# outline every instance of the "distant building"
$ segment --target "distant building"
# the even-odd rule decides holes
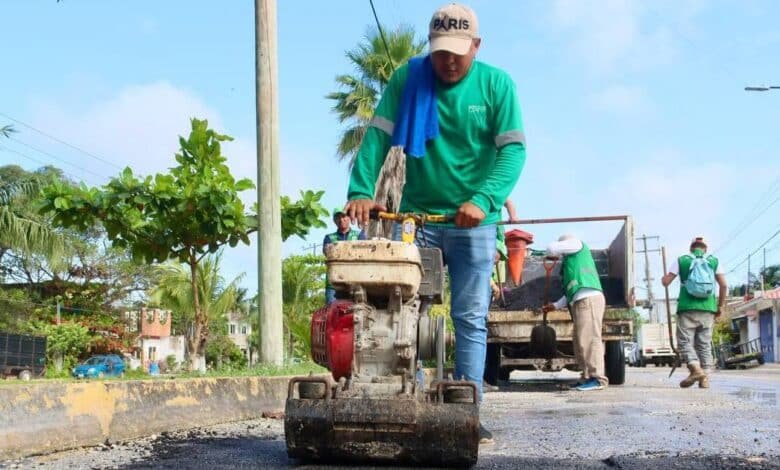
[[[760,339],[762,351],[766,362],[780,362],[780,287],[766,292],[756,292],[754,298],[729,305],[730,317],[734,330],[739,332],[741,343],[753,340]]]
[[[177,363],[181,364],[185,361],[186,343],[184,336],[171,336],[171,329],[172,319],[170,310],[141,308],[140,311],[127,312],[125,316],[129,330],[139,332],[138,344],[139,349],[135,356],[146,367],[150,361],[165,361],[168,356],[174,356]]]
[[[245,315],[235,312],[230,312],[228,315],[228,335],[230,338],[243,353],[249,364],[253,364],[255,362],[255,358],[253,358],[249,340],[252,330],[251,324],[249,320]]]

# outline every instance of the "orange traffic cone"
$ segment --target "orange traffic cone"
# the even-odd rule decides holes
[[[508,253],[508,265],[511,277],[515,285],[520,285],[522,278],[522,273],[527,249],[527,245],[533,244],[533,234],[519,229],[508,231],[505,236]]]

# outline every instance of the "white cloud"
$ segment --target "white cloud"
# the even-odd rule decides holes
[[[701,11],[702,3],[695,1],[681,5],[677,2],[665,1],[644,2],[636,0],[601,0],[597,1],[571,0],[556,0],[553,5],[551,20],[553,28],[565,35],[573,55],[583,62],[591,73],[607,74],[623,68],[642,69],[673,61],[679,53],[679,40],[692,32],[691,20]]]
[[[622,177],[613,179],[604,189],[602,198],[606,207],[632,214],[637,219],[639,234],[659,235],[672,254],[686,249],[691,237],[702,233],[709,238],[712,245],[717,245],[725,235],[720,232],[727,218],[725,214],[729,194],[736,183],[735,175],[741,172],[735,167],[719,163],[694,163],[675,151],[663,151],[646,160],[645,164],[629,169]]]
[[[174,155],[179,146],[177,136],[188,134],[190,117],[208,118],[211,127],[222,131],[221,120],[218,113],[192,93],[174,86],[167,82],[157,82],[150,84],[126,87],[110,98],[80,110],[65,108],[54,100],[39,100],[32,108],[30,121],[53,135],[63,137],[68,141],[120,167],[130,165],[137,174],[148,174],[163,171],[175,165]],[[81,154],[82,164],[97,168],[101,174],[112,175],[117,173],[118,169]]]
[[[596,110],[621,115],[636,115],[648,112],[651,108],[651,104],[643,88],[634,86],[616,85],[601,90],[589,96],[587,100],[589,105]]]

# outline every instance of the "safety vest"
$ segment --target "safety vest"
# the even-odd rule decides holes
[[[573,254],[564,256],[562,266],[562,274],[565,293],[568,302],[571,304],[576,293],[583,288],[588,288],[603,291],[594,259],[588,246],[583,241],[581,250]]]
[[[685,287],[685,283],[689,275],[693,257],[687,254],[678,258],[678,262],[680,281],[680,292],[678,296],[677,313],[689,311],[703,311],[717,313],[717,299],[714,293],[710,296],[706,298],[698,298],[690,295]],[[713,256],[707,256],[706,260],[715,273],[717,271],[719,260]]]
[[[328,239],[330,243],[336,243],[342,241],[351,241],[358,240],[361,232],[354,230],[350,230],[347,235],[346,240],[341,240],[339,232],[335,232],[328,235]]]

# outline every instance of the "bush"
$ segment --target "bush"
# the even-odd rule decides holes
[[[171,355],[166,356],[165,360],[166,370],[170,372],[170,371],[174,371],[178,369],[179,365],[176,359],[176,356],[171,354]]]

